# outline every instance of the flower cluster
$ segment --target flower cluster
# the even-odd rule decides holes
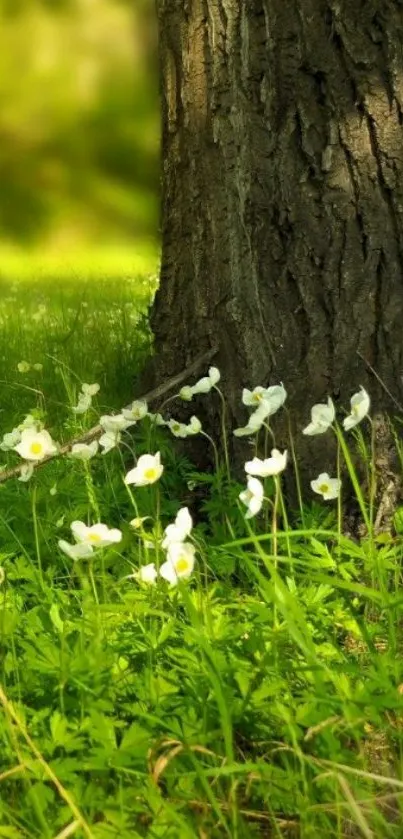
[[[285,468],[287,461],[287,451],[282,452],[273,448],[270,457],[263,460],[257,457],[245,464],[245,471],[250,476],[247,480],[247,489],[242,491],[238,497],[247,508],[245,518],[251,518],[260,511],[264,496],[264,487],[258,479],[279,475]],[[259,405],[251,415],[247,426],[235,430],[234,434],[239,437],[257,432],[270,414],[274,413],[285,401],[286,393],[282,385],[270,388],[256,387],[252,392],[244,388],[242,400],[245,405]],[[301,432],[309,437],[325,433],[335,422],[335,408],[330,396],[326,403],[315,404],[311,410],[311,421]],[[347,431],[356,426],[368,413],[370,406],[370,397],[361,385],[360,391],[352,396],[350,413],[343,421],[343,427]],[[324,472],[310,483],[312,490],[322,496],[325,501],[338,497],[341,487],[341,481]]]
[[[191,542],[187,541],[191,533],[193,525],[191,516],[187,507],[183,507],[179,510],[174,523],[168,525],[165,529],[161,546],[166,552],[166,560],[157,571],[155,563],[149,563],[141,568],[131,576],[143,583],[154,584],[159,575],[173,586],[177,584],[179,580],[188,578],[192,574],[195,563],[196,548]]]

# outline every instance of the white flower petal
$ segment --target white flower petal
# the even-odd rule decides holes
[[[155,483],[161,476],[164,468],[160,461],[160,454],[158,451],[155,455],[145,454],[139,458],[136,466],[126,474],[125,481],[126,484],[133,484],[139,486],[143,486]]]
[[[83,461],[87,461],[97,454],[99,444],[97,440],[93,440],[90,444],[80,443],[73,444],[71,450],[68,454],[69,457]]]
[[[59,540],[58,543],[59,548],[68,556],[75,561],[81,558],[87,558],[93,554],[93,550],[91,546],[87,544],[82,543],[73,545],[64,540]]]
[[[341,482],[338,478],[332,478],[326,473],[321,473],[316,480],[311,481],[311,487],[314,492],[321,495],[326,500],[337,498],[340,492]]]
[[[257,457],[245,464],[245,470],[248,474],[260,477],[264,477],[277,475],[285,469],[287,461],[287,449],[282,454],[278,449],[273,449],[271,453],[271,457],[263,460]]]
[[[150,563],[144,566],[143,566],[136,572],[130,576],[138,580],[143,583],[150,585],[154,585],[155,584],[158,573],[155,566],[155,563]]]
[[[13,447],[20,455],[24,460],[39,461],[49,455],[57,453],[57,448],[50,435],[46,430],[36,431],[32,428],[26,428],[21,433],[21,439],[19,443]]]
[[[370,398],[366,390],[361,386],[360,391],[354,394],[350,400],[351,408],[350,415],[343,420],[343,426],[346,431],[356,426],[368,413],[370,406]]]

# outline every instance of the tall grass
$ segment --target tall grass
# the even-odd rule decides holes
[[[354,539],[343,534],[336,501],[303,501],[303,528],[283,505],[280,478],[266,478],[263,513],[246,521],[238,496],[243,488],[226,475],[225,461],[216,474],[199,474],[177,449],[171,432],[147,418],[123,435],[122,445],[85,463],[59,457],[37,470],[27,484],[14,479],[0,485],[0,564],[6,576],[0,588],[1,709],[0,836],[15,839],[65,839],[69,836],[103,839],[224,837],[333,838],[401,837],[403,665],[401,659],[403,597],[401,593],[402,515],[397,510],[394,530]],[[0,434],[8,432],[32,411],[60,443],[96,422],[100,414],[116,412],[133,397],[133,379],[150,347],[144,315],[154,281],[125,279],[120,282],[46,281],[1,284],[1,397]],[[171,587],[162,577],[150,586],[131,576],[150,563],[160,567],[166,556],[161,544],[164,529],[186,505],[195,520],[190,539],[197,549],[194,573]],[[76,519],[91,525],[98,520],[122,531],[122,541],[75,563],[58,548],[59,539],[70,540],[70,524]],[[123,477],[143,453],[161,451],[162,479],[144,487],[124,485]],[[82,383],[97,381],[101,387],[86,415],[72,413]],[[341,432],[345,446],[354,447],[357,435]],[[19,461],[15,452],[2,452],[4,465]],[[20,361],[44,366],[19,372]]]

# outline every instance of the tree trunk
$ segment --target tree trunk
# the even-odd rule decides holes
[[[240,402],[241,387],[285,383],[297,452],[313,474],[334,467],[329,435],[307,439],[298,432],[309,422],[311,405],[331,397],[348,411],[350,395],[362,385],[370,391],[374,411],[396,408],[385,388],[403,404],[403,6],[401,0],[157,0],[162,88],[163,203],[161,283],[151,315],[156,350],[155,373],[159,381],[183,369],[203,350],[218,346],[214,362],[220,369],[233,425],[246,424],[247,414]],[[284,411],[274,423],[278,445],[288,444]],[[375,370],[385,386],[381,386],[369,366]]]

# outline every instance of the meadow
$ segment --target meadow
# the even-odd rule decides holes
[[[243,399],[251,415],[245,434],[257,441],[242,485],[231,477],[231,464],[218,457],[216,472],[200,474],[186,455],[186,437],[203,432],[197,422],[162,424],[169,414],[137,403],[125,414],[120,411],[137,397],[136,380],[151,349],[146,309],[156,288],[156,276],[121,269],[117,274],[29,273],[16,266],[0,278],[0,463],[3,470],[40,460],[40,452],[78,437],[103,418],[103,447],[77,449],[0,483],[0,837],[7,839],[157,839],[256,839],[263,837],[308,839],[354,837],[397,839],[402,836],[403,744],[402,587],[403,507],[394,511],[392,526],[375,529],[376,509],[360,488],[349,452],[359,451],[371,478],[374,457],[361,432],[371,420],[371,408],[362,390],[336,419],[326,394],[312,415],[310,434],[336,432],[365,526],[360,539],[345,533],[338,475],[322,475],[298,511],[287,510],[281,488],[282,472],[293,467],[291,450],[262,458],[261,451],[271,447],[270,416],[277,410],[293,410],[280,387],[266,390],[253,381]],[[185,383],[181,396],[195,418],[200,400],[219,399],[220,373],[213,367]],[[401,465],[403,459],[397,424],[396,444]]]

